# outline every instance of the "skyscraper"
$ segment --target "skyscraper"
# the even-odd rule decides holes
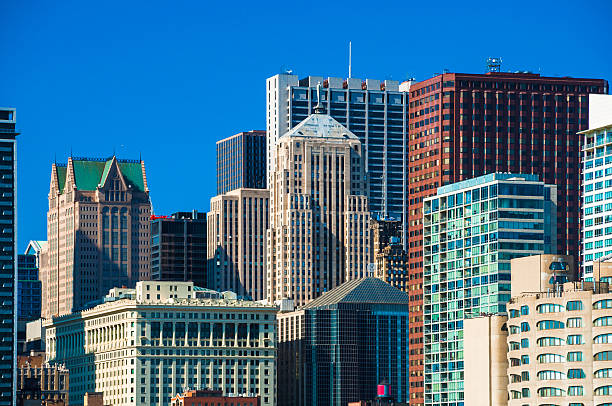
[[[18,318],[23,321],[30,321],[40,318],[41,312],[41,283],[39,277],[39,272],[36,255],[32,254],[19,254],[18,257]]]
[[[583,139],[581,188],[582,194],[582,246],[581,253],[583,277],[588,281],[592,281],[594,263],[609,257],[612,253],[612,110],[612,95],[591,95],[589,108],[591,112],[589,129],[581,132]],[[600,109],[603,114],[597,114]]]
[[[281,137],[276,144],[276,164],[271,176],[270,227],[268,237],[268,300],[273,301],[287,297],[293,299],[297,305],[303,305],[347,280],[366,276],[367,267],[370,262],[369,241],[369,214],[366,194],[365,170],[362,146],[358,138],[329,115],[323,114],[319,108],[316,113],[310,116]]]
[[[269,223],[269,190],[253,189],[236,189],[212,198],[208,215],[207,247],[208,269],[208,288],[221,291],[230,290],[241,296],[251,297],[255,300],[262,300],[266,298],[267,231]]]
[[[149,226],[151,209],[145,171],[144,162],[136,160],[120,160],[113,156],[107,159],[69,158],[67,164],[52,164],[47,221],[48,249],[48,259],[41,267],[43,290],[47,292],[42,311],[43,317],[66,314],[82,307],[87,303],[101,299],[111,288],[119,286],[134,286],[137,281],[149,279],[149,254],[150,232]]]
[[[247,188],[266,189],[266,131],[254,131],[242,132],[216,142],[217,188],[217,196],[232,190],[240,188]]]
[[[608,93],[608,84],[606,80],[550,77],[542,77],[538,74],[490,72],[486,74],[442,74],[410,86],[409,118],[408,191],[408,246],[411,276],[412,317],[411,326],[411,343],[413,350],[413,404],[423,403],[421,388],[423,384],[422,371],[422,262],[422,200],[435,194],[437,187],[494,172],[508,172],[538,175],[546,184],[557,184],[559,197],[557,214],[558,236],[557,254],[569,254],[578,259],[580,210],[579,175],[581,138],[575,133],[587,127],[589,93]]]
[[[17,293],[16,231],[17,233],[16,214],[17,205],[16,198],[16,136],[20,133],[16,132],[16,110],[12,108],[0,108],[0,159],[2,163],[0,167],[0,174],[2,181],[0,185],[0,204],[3,208],[0,212],[0,219],[2,223],[0,230],[0,249],[2,253],[0,257],[0,294],[4,297],[0,306],[0,323],[3,327],[0,331],[0,360],[0,402],[0,406],[13,405],[15,401],[16,391],[16,365],[17,305],[15,300]]]
[[[151,242],[150,247],[151,267],[151,280],[168,281],[192,281],[198,287],[207,287],[207,273],[206,214],[194,210],[190,212],[178,212],[168,216],[160,216],[152,217],[151,224]]]
[[[487,313],[504,313],[511,296],[510,259],[537,254],[550,253],[556,249],[556,187],[539,181],[537,175],[520,175],[495,173],[437,188],[437,196],[424,199],[423,230],[424,293],[425,405],[464,406],[464,368],[463,345],[463,319]]]
[[[409,366],[408,361],[408,295],[376,278],[362,278],[349,281],[333,289],[301,308],[282,311],[277,315],[278,333],[278,406],[301,406],[320,405],[343,406],[352,401],[375,398],[377,384],[386,383],[390,389],[389,397],[404,403],[408,397]]]
[[[267,79],[267,129],[268,181],[273,173],[276,153],[276,144],[282,135],[313,113],[316,105],[320,103],[325,112],[357,136],[361,143],[368,185],[367,195],[371,212],[378,214],[386,214],[404,220],[407,215],[405,204],[408,198],[407,187],[407,162],[404,158],[408,153],[407,129],[408,125],[408,94],[409,84],[400,85],[397,81],[387,80],[383,81],[368,79],[342,78],[310,76],[302,79],[290,74],[279,74]],[[321,87],[321,100],[317,100],[317,87],[320,83]]]

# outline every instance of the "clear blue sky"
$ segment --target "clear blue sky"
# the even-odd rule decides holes
[[[74,156],[107,157],[115,151],[120,158],[144,158],[155,213],[166,214],[179,210],[208,209],[210,197],[215,194],[215,141],[243,130],[265,129],[265,79],[287,67],[299,75],[347,76],[348,40],[353,40],[353,77],[403,80],[410,76],[423,80],[446,68],[455,72],[482,73],[486,56],[502,56],[504,70],[529,70],[543,74],[612,79],[612,3],[608,1],[433,1],[310,2],[173,1],[4,1],[0,15],[1,54],[0,59],[0,106],[17,108],[19,135],[18,191],[19,251],[23,250],[29,239],[46,239],[46,214],[51,162],[64,162],[72,149]]]

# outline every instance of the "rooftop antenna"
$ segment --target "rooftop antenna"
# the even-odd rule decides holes
[[[317,104],[314,109],[314,113],[317,114],[321,114],[325,113],[324,107],[322,106],[321,101],[321,91],[320,93],[321,87],[321,82],[317,83]]]
[[[486,60],[488,72],[501,72],[501,68],[502,58],[500,57],[490,57]]]
[[[350,79],[352,76],[352,41],[349,41],[349,69],[348,78]]]

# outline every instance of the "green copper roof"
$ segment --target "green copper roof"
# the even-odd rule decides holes
[[[58,181],[59,191],[60,195],[63,191],[65,186],[66,175],[67,171],[67,167],[63,166],[56,166],[58,177],[57,181]]]
[[[78,190],[92,191],[95,190],[101,181],[103,171],[105,166],[105,162],[91,161],[83,161],[73,160],[73,164],[76,184]]]
[[[142,166],[140,162],[134,163],[119,162],[118,166],[127,184],[131,185],[132,189],[135,189],[139,191],[144,192],[145,189],[144,184],[144,180]]]

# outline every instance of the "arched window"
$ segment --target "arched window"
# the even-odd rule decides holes
[[[594,303],[593,305],[593,309],[608,309],[612,308],[612,299],[604,299],[606,300],[601,300]]]
[[[612,333],[608,333],[606,334],[602,334],[595,337],[593,341],[597,344],[606,343],[612,343]]]
[[[600,317],[594,320],[593,324],[595,325],[593,326],[612,326],[612,316],[603,316],[605,317]]]
[[[567,311],[576,311],[581,310],[583,309],[583,305],[581,301],[569,301],[568,303],[567,301],[566,307]]]
[[[601,369],[597,370],[594,374],[595,378],[612,378],[612,368],[604,368],[606,369]]]
[[[602,386],[595,389],[595,391],[594,391],[596,396],[603,396],[612,395],[612,385],[605,385],[607,386]]]
[[[521,332],[526,332],[530,331],[530,328],[528,323],[526,322],[522,322],[521,325]]]
[[[564,323],[556,320],[544,320],[537,323],[538,330],[560,329],[564,328]]]
[[[612,351],[605,351],[597,353],[594,356],[594,360],[599,361],[605,361],[612,360]]]
[[[538,395],[541,397],[556,397],[565,396],[565,391],[559,388],[553,387],[543,387],[538,389]]]
[[[545,304],[541,304],[536,307],[537,312],[540,313],[558,313],[563,312],[564,308],[560,305],[558,304],[546,303]]]
[[[561,355],[549,353],[544,353],[546,354],[542,354],[538,355],[537,359],[539,363],[561,363],[565,362],[565,358]]]
[[[510,396],[511,394],[511,399],[521,399],[521,392],[515,390],[511,390]]]
[[[562,380],[566,379],[566,374],[558,371],[550,370],[544,370],[537,373],[537,378],[540,380]]]
[[[521,382],[521,378],[520,375],[515,374],[511,374],[510,379],[511,383],[516,383]]]
[[[521,343],[512,341],[510,342],[509,343],[509,349],[512,350],[519,350],[520,348],[520,344]]]
[[[563,340],[559,338],[555,337],[542,337],[537,340],[537,345],[540,347],[555,346],[559,346],[563,345]]]
[[[510,325],[509,328],[509,333],[512,334],[518,334],[520,331],[519,327],[517,326]]]

